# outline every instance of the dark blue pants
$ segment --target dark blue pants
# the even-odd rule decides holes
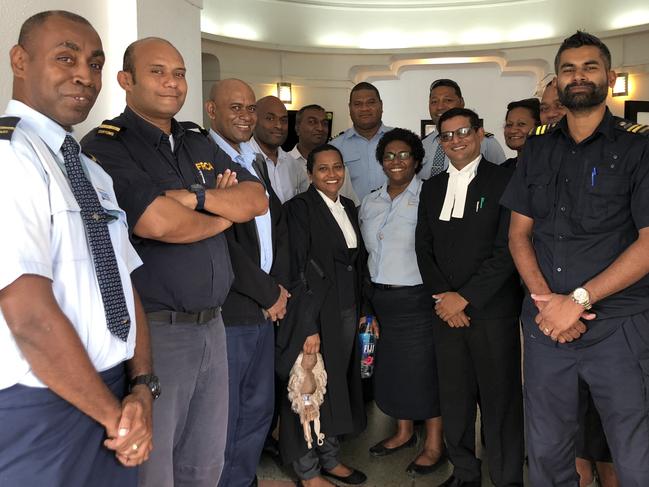
[[[228,428],[225,453],[225,462],[219,485],[221,487],[249,487],[253,481],[274,410],[274,332],[272,324],[268,321],[258,325],[226,326],[226,335],[228,362],[229,396]]]
[[[587,383],[596,406],[599,411],[612,454],[620,484],[625,487],[649,487],[649,313],[609,321],[617,328],[612,334],[598,343],[582,348],[554,347],[538,343],[534,339],[526,335],[524,357],[525,379],[524,383],[529,467],[529,478],[533,487],[578,487],[578,477],[575,467],[575,437],[578,425],[579,406],[578,377]]]
[[[14,487],[131,487],[137,485],[137,468],[122,466],[115,457],[114,452],[104,447],[105,429],[97,422],[48,389],[16,385],[0,391],[0,486]],[[114,394],[121,400],[125,392],[124,366],[120,365],[101,373],[102,378]]]

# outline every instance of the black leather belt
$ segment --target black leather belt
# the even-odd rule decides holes
[[[147,313],[147,317],[149,321],[153,321],[171,324],[196,324],[201,325],[207,323],[215,318],[220,313],[221,309],[219,306],[215,308],[211,308],[197,313],[189,313],[163,310]]]
[[[372,286],[378,289],[385,290],[401,289],[406,288],[414,287],[416,286],[400,285],[396,285],[386,284],[376,283],[372,282]]]

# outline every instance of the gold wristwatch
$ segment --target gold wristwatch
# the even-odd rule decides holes
[[[576,303],[582,306],[585,310],[589,310],[593,307],[590,302],[590,294],[586,289],[582,287],[577,287],[570,295],[571,299]]]

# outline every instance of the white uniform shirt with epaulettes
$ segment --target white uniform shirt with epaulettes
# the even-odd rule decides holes
[[[82,165],[105,210],[117,218],[108,225],[132,324],[126,342],[112,335],[107,327],[104,307],[80,210],[66,176],[61,148],[67,132],[57,123],[22,103],[11,99],[0,123],[0,223],[4,234],[0,242],[0,289],[4,289],[23,275],[32,274],[50,279],[57,304],[72,324],[96,369],[103,371],[131,358],[134,352],[136,331],[134,298],[129,274],[143,263],[129,242],[126,215],[117,204],[111,179],[96,162],[81,153]],[[0,390],[18,384],[34,387],[46,387],[33,373],[27,361],[20,351],[3,315],[0,310]]]

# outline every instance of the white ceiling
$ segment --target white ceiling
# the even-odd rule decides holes
[[[578,28],[601,35],[620,31],[649,29],[649,0],[366,0],[203,0],[201,30],[220,39],[284,49],[301,50],[393,50],[417,48],[429,48],[439,50],[454,50],[473,49],[477,46],[500,45],[537,44],[562,38],[574,32]]]

